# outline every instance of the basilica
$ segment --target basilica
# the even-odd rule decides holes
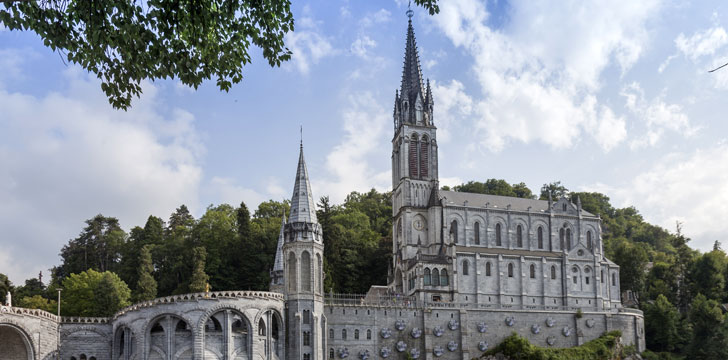
[[[338,359],[472,359],[515,332],[544,347],[574,347],[612,330],[621,330],[623,343],[645,350],[643,312],[623,307],[620,300],[619,267],[604,256],[601,229],[601,219],[565,198],[538,200],[440,190],[439,184],[437,130],[433,113],[434,101],[429,82],[423,81],[411,16],[407,28],[404,62],[400,89],[396,91],[393,111],[392,166],[393,239],[388,284],[374,285],[366,295],[328,294],[323,289],[323,232],[317,220],[314,197],[301,143],[289,215],[282,220],[269,291],[219,291],[169,296],[131,305],[108,318],[59,317],[40,310],[0,306],[0,359],[57,359],[72,360],[273,359],[309,360]]]

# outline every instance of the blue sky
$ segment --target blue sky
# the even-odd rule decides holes
[[[244,68],[245,79],[228,93],[220,92],[211,80],[195,91],[172,80],[143,83],[144,93],[129,112],[111,110],[95,78],[76,66],[67,66],[33,34],[0,29],[0,270],[17,283],[59,263],[58,252],[96,213],[118,217],[126,230],[143,222],[151,214],[165,218],[182,203],[199,216],[209,204],[246,202],[253,209],[263,200],[290,198],[296,166],[300,125],[315,196],[328,195],[338,203],[352,190],[389,189],[393,99],[400,82],[406,30],[406,1],[302,1],[293,3],[296,30],[285,38],[294,58],[280,68],[270,68],[254,49],[253,63]],[[466,181],[500,177],[510,182],[525,182],[535,192],[545,183],[559,180],[571,190],[604,192],[616,206],[635,205],[648,221],[673,230],[678,220],[694,246],[705,251],[728,232],[728,158],[728,68],[709,75],[708,70],[728,61],[728,4],[718,1],[496,1],[454,0],[441,3],[441,14],[431,17],[418,7],[413,18],[424,76],[432,81],[439,143],[441,184],[453,185]]]

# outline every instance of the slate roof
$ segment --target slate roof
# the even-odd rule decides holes
[[[286,218],[285,213],[282,218],[282,224],[281,226],[277,244],[277,248],[275,256],[273,271],[283,271],[282,247],[284,243],[284,229],[286,222]]]
[[[289,218],[289,223],[305,222],[306,223],[317,223],[315,204],[312,193],[308,174],[303,152],[303,147],[301,143],[299,159],[295,183],[291,200],[291,206]]]
[[[529,206],[531,212],[548,212],[549,208],[549,202],[545,200],[527,199],[523,198],[462,192],[439,190],[439,198],[444,201],[445,205],[463,206],[477,208],[485,208],[486,202],[489,208],[506,209],[509,204],[512,210],[519,211],[528,211]],[[582,214],[586,216],[596,216],[586,211],[582,210]]]

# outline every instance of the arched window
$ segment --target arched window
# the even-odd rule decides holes
[[[501,226],[500,223],[497,223],[495,233],[496,231],[496,246],[502,246],[501,230]]]
[[[428,172],[429,174],[428,168],[429,142],[427,136],[423,136],[420,145],[420,152],[419,156],[420,164],[420,178],[424,178],[428,177]]]
[[[602,269],[600,272],[600,282],[603,283],[604,283],[604,272]]]
[[[265,336],[266,334],[266,326],[262,318],[259,320],[258,329],[258,335],[261,336]]]
[[[563,228],[562,227],[559,231],[560,247],[562,251],[564,249],[565,235],[565,229]]]
[[[303,315],[303,324],[311,324],[310,313],[310,311],[308,310],[303,310],[302,317]]]
[[[536,265],[532,264],[530,266],[530,278],[535,278],[535,266]]]
[[[342,339],[345,340],[347,339],[347,331],[346,329],[342,329]]]
[[[357,340],[359,340],[359,330],[357,329],[355,329],[354,335],[354,339]]]
[[[335,358],[335,352],[334,348],[330,348],[329,351],[329,359],[332,360]]]
[[[571,250],[572,246],[572,238],[571,229],[566,229],[566,236],[567,246],[567,250]]]
[[[329,339],[333,340],[335,336],[335,332],[333,328],[331,329],[329,329]]]
[[[510,263],[508,265],[508,277],[513,277],[513,265],[514,264]]]
[[[481,244],[480,243],[480,226],[479,222],[476,221],[474,224],[474,243],[477,245]]]
[[[433,269],[432,272],[432,285],[435,286],[440,286],[440,274],[438,269]]]
[[[290,252],[288,262],[288,279],[285,280],[288,282],[288,287],[290,292],[295,292],[297,289],[297,284],[296,273],[297,263],[295,254],[292,252]]]
[[[448,273],[446,269],[443,269],[440,273],[440,284],[443,286],[448,286],[449,284],[449,278]]]
[[[310,346],[310,331],[303,331],[303,345],[306,346]]]
[[[616,286],[616,273],[612,273],[612,286]]]
[[[587,248],[590,250],[592,250],[592,235],[591,231],[587,231]]]
[[[540,226],[539,226],[537,231],[538,243],[538,247],[539,249],[543,249],[543,228]]]
[[[86,360],[87,358],[85,354],[81,354],[80,356],[80,360]]]
[[[408,163],[409,167],[409,173],[410,177],[415,179],[419,177],[418,168],[418,163],[419,163],[417,155],[418,151],[418,138],[417,134],[412,134],[409,144],[409,159]]]
[[[431,285],[431,271],[429,268],[425,268],[424,273],[424,285],[427,286]]]
[[[563,211],[567,211],[567,204],[565,203],[562,204],[562,209]]]
[[[453,243],[458,243],[458,225],[456,220],[451,221],[450,232],[451,238]]]
[[[464,260],[462,265],[463,269],[463,275],[469,275],[469,262],[466,260]]]
[[[517,227],[517,247],[523,247],[522,232],[522,226],[519,224]]]
[[[488,262],[486,264],[486,276],[491,276],[491,264],[492,263]]]
[[[551,269],[551,279],[554,280],[556,279],[556,270],[555,266],[552,266]]]
[[[312,291],[311,280],[311,257],[308,251],[304,251],[301,255],[301,279],[302,291]]]
[[[370,329],[367,329],[367,334],[366,336],[367,340],[371,340],[371,337],[372,333]]]
[[[315,279],[317,291],[320,293],[323,293],[323,278],[322,263],[321,254],[316,254],[317,262],[317,266],[315,274]]]

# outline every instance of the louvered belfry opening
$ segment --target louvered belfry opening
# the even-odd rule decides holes
[[[418,145],[418,139],[416,135],[413,135],[410,141],[409,146],[409,176],[412,178],[419,178],[418,163],[417,155]]]

